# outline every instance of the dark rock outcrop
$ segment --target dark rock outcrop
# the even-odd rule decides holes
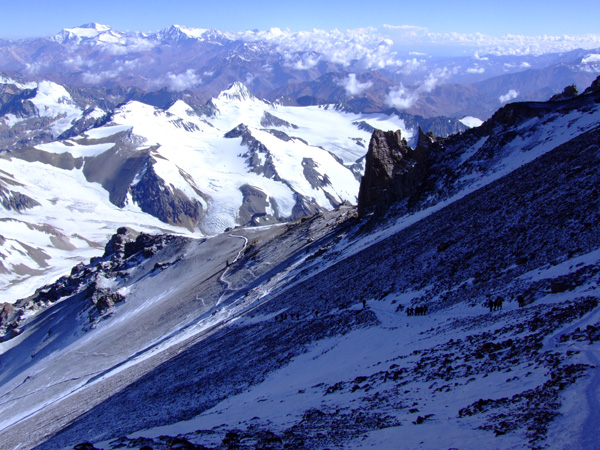
[[[272,157],[266,146],[255,138],[247,126],[242,123],[225,134],[224,137],[232,139],[242,137],[241,144],[249,149],[243,156],[246,158],[246,163],[252,172],[270,179],[277,181],[282,181],[276,170]],[[261,158],[259,153],[263,155]]]
[[[37,89],[26,89],[20,90],[12,86],[4,85],[0,93],[0,116],[7,114],[12,114],[20,118],[24,118],[38,115],[37,107],[29,100],[37,95]]]
[[[197,200],[188,198],[186,194],[179,190],[171,186],[167,186],[162,178],[157,175],[153,167],[155,160],[150,158],[143,173],[140,178],[139,182],[131,186],[130,191],[134,202],[145,212],[154,216],[166,223],[183,226],[191,230],[193,230],[202,216],[202,205]]]
[[[106,244],[104,256],[91,259],[88,265],[81,263],[73,267],[69,275],[62,276],[53,283],[37,289],[33,296],[19,300],[14,304],[0,303],[0,342],[8,340],[18,335],[21,324],[27,312],[42,310],[66,297],[76,295],[89,319],[90,327],[94,327],[97,322],[111,316],[115,306],[125,301],[125,296],[115,287],[107,287],[106,280],[113,280],[114,284],[119,284],[114,280],[123,280],[127,278],[129,269],[139,265],[151,258],[170,244],[175,242],[184,243],[188,239],[171,235],[152,235],[121,226]],[[155,267],[159,268],[177,263],[177,259],[175,262],[156,262]]]
[[[386,131],[377,130],[373,132],[366,157],[365,173],[361,181],[358,199],[358,211],[360,218],[373,212],[377,215],[383,215],[393,203],[403,200],[408,200],[417,194],[427,175],[427,166],[428,144],[432,142],[432,138],[420,132],[419,143],[414,150],[408,146],[400,131]]]
[[[277,117],[273,115],[268,112],[264,112],[263,116],[260,122],[261,126],[266,127],[283,127],[296,129],[299,127],[296,125],[291,123]]]
[[[567,100],[575,97],[579,94],[576,85],[569,85],[560,93],[553,96],[548,100],[551,101],[556,101]]]
[[[120,227],[114,235],[110,239],[107,243],[105,247],[105,251],[103,257],[110,257],[114,255],[118,257],[124,257],[126,252],[126,244],[131,242],[135,240],[139,233],[126,227]]]
[[[322,174],[318,171],[319,165],[311,158],[303,158],[302,164],[304,177],[311,185],[315,189],[319,189],[324,187],[331,186],[331,182],[327,174]]]
[[[584,94],[588,94],[596,91],[600,91],[600,76],[598,76],[584,92]]]
[[[263,225],[267,223],[276,223],[279,218],[276,202],[271,202],[267,195],[260,188],[246,184],[240,187],[243,197],[243,202],[239,209],[238,220],[241,225],[250,225],[252,226]],[[266,213],[269,206],[273,209],[274,216]]]
[[[26,195],[20,193],[16,191],[12,191],[5,188],[0,184],[0,204],[7,210],[23,211],[40,205],[37,201]]]

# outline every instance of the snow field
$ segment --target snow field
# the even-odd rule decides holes
[[[165,224],[157,219],[144,213],[135,205],[130,204],[121,209],[110,203],[107,192],[98,184],[88,182],[80,170],[65,171],[40,163],[31,163],[16,159],[0,159],[0,170],[10,174],[24,186],[16,186],[15,190],[38,201],[41,205],[21,212],[5,211],[7,220],[0,220],[0,235],[8,237],[3,249],[11,254],[2,263],[12,272],[19,263],[34,271],[41,271],[34,284],[27,274],[16,278],[12,275],[0,274],[3,281],[0,291],[4,301],[12,302],[32,294],[36,288],[54,280],[80,262],[88,262],[91,257],[100,256],[108,239],[120,226],[129,226],[137,230],[150,232],[165,231],[185,235],[185,230]],[[46,266],[39,264],[28,255],[21,243],[47,255]]]

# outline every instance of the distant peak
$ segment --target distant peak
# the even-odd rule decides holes
[[[112,27],[105,25],[93,22],[91,23],[85,24],[75,28],[89,29],[93,29],[99,32],[109,31]]]
[[[83,39],[93,39],[104,33],[110,32],[113,30],[109,26],[93,22],[72,28],[64,28],[61,32],[54,36],[53,40],[60,43],[79,42]]]
[[[219,31],[214,29],[196,28],[175,24],[155,34],[159,39],[176,40],[174,41],[180,40],[193,39],[203,41],[219,41],[225,39],[233,39],[225,33]]]
[[[231,100],[244,101],[251,100],[255,98],[244,84],[240,82],[236,81],[226,90],[223,91],[219,94],[218,99],[223,100]]]
[[[188,38],[197,39],[201,37],[208,29],[192,28],[176,24],[173,25],[163,30],[160,34],[164,37],[173,39]]]

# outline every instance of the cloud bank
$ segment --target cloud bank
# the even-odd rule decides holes
[[[538,55],[546,53],[569,51],[579,48],[592,49],[600,47],[600,34],[589,34],[574,36],[567,35],[555,36],[544,35],[540,36],[532,36],[508,34],[503,36],[492,36],[482,33],[473,33],[467,34],[455,32],[447,33],[438,33],[430,32],[427,28],[404,25],[393,25],[385,24],[383,28],[396,45],[406,46],[411,45],[419,45],[445,47],[471,48],[475,50],[475,56],[483,60],[482,54],[499,55]]]
[[[456,72],[457,69],[450,70],[445,67],[441,69],[436,70],[428,75],[419,86],[411,90],[407,88],[402,84],[389,90],[384,102],[389,106],[399,109],[407,109],[413,106],[418,100],[422,94],[431,92],[445,79]]]
[[[362,83],[357,80],[355,73],[350,73],[345,79],[339,80],[337,84],[345,89],[347,95],[351,96],[360,95],[374,84],[370,81]]]
[[[194,69],[188,69],[187,71],[179,74],[175,74],[170,72],[167,75],[166,86],[171,90],[177,92],[181,92],[192,88],[202,83],[202,79],[196,73]]]
[[[338,30],[328,31],[315,29],[311,31],[293,32],[272,27],[269,31],[246,31],[238,33],[235,37],[247,42],[263,42],[275,47],[278,52],[282,53],[289,66],[296,68],[310,68],[317,64],[321,59],[345,66],[357,62],[366,69],[383,68],[390,65],[398,65],[402,63],[396,59],[396,53],[392,48],[394,42],[381,34],[374,28],[350,30],[343,32]]]
[[[500,96],[499,99],[500,103],[504,104],[508,102],[517,98],[519,94],[517,90],[511,89],[505,94]]]
[[[415,104],[419,97],[418,92],[407,90],[401,83],[400,86],[390,89],[385,99],[385,103],[389,106],[399,109],[407,109],[411,107]]]

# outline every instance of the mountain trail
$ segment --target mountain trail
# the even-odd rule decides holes
[[[239,260],[247,248],[248,246],[248,240],[245,236],[229,234],[230,237],[243,239],[244,243],[242,248],[232,262],[227,261],[225,269],[219,278],[219,282],[225,286],[225,289],[217,301],[216,306],[222,303],[223,297],[231,291],[231,283],[225,278],[229,272],[231,264],[233,264]]]

